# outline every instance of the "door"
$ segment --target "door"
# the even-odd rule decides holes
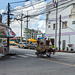
[[[66,40],[63,40],[62,43],[62,49],[63,51],[66,47]]]

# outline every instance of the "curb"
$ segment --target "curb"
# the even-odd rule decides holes
[[[71,53],[75,53],[75,51],[58,51],[59,52]],[[56,51],[56,52],[57,52],[57,51]]]
[[[62,52],[71,53],[75,53],[75,51],[64,51]]]

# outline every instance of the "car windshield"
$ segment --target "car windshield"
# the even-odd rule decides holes
[[[26,44],[28,43],[24,43],[22,44]]]

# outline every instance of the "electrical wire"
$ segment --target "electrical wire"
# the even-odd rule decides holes
[[[15,9],[10,11],[14,11],[21,10],[21,9],[18,9],[16,10]],[[43,2],[45,1],[41,1],[41,2],[34,4],[35,5]],[[23,7],[22,9],[25,9],[28,7]],[[27,6],[30,7],[32,6]]]
[[[67,25],[68,28],[75,32],[75,30],[72,28],[68,26]]]
[[[73,4],[74,3],[71,4],[64,7],[59,8],[59,9],[64,8],[62,10]],[[33,15],[36,16],[41,15],[39,14],[37,15]],[[54,11],[56,10],[52,10],[50,11]],[[71,0],[73,1],[75,0]],[[41,14],[43,14],[42,12]],[[69,2],[70,2],[70,1],[69,0]]]
[[[63,7],[58,8],[58,11],[60,9],[70,7],[68,6],[75,4],[73,3],[72,3],[68,5]],[[51,9],[53,10],[50,10],[50,12],[55,11],[55,9]]]
[[[58,7],[58,10],[63,8],[63,9],[68,7],[73,4],[75,3],[71,3],[71,4],[60,7]],[[75,1],[73,0],[66,2],[60,5],[60,6],[70,2]],[[55,8],[51,8],[50,11],[50,12],[55,11]],[[51,9],[52,9],[52,10],[51,11]]]
[[[20,3],[24,2],[28,2],[25,0],[23,1],[22,1],[10,2],[10,4]]]

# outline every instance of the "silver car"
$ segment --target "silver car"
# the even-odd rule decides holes
[[[24,42],[20,42],[18,45],[19,48],[28,48],[28,44]]]

